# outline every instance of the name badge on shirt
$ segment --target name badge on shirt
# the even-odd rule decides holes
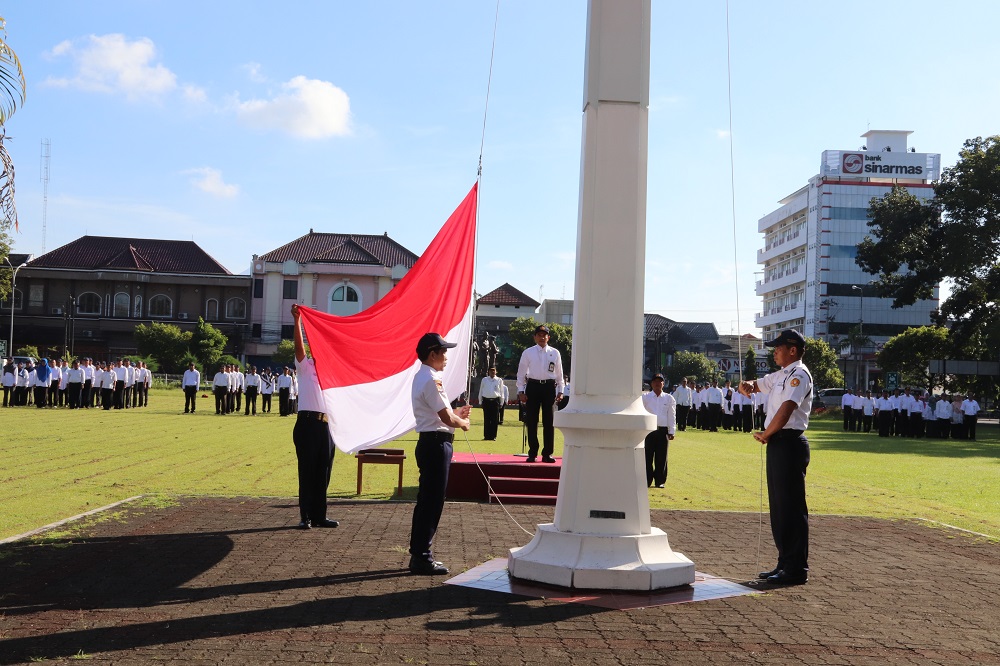
[[[555,366],[554,362],[550,362],[548,365],[548,371],[550,372],[554,372],[555,368]]]

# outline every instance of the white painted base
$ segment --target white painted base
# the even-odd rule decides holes
[[[540,524],[532,541],[525,546],[509,549],[508,572],[517,578],[572,588],[587,589],[652,590],[691,584],[695,581],[695,564],[682,554],[671,550],[666,533],[654,526],[650,534],[634,535],[605,535],[562,532],[550,524]]]

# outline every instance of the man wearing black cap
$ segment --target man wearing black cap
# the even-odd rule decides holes
[[[741,382],[740,390],[745,396],[757,392],[767,394],[767,414],[763,431],[754,433],[754,438],[767,446],[766,470],[772,534],[778,551],[777,565],[773,570],[760,573],[758,577],[773,584],[794,585],[806,583],[808,579],[808,512],[805,493],[805,476],[810,457],[809,444],[803,432],[807,429],[812,396],[812,376],[802,361],[806,341],[797,330],[788,329],[766,344],[774,349],[774,361],[782,369],[758,380]]]
[[[466,405],[453,411],[443,385],[443,372],[447,362],[447,350],[458,345],[445,341],[438,333],[428,332],[419,339],[416,350],[421,365],[412,383],[411,396],[418,437],[415,453],[419,474],[417,499],[412,518],[409,570],[417,575],[443,575],[449,572],[443,564],[432,557],[432,542],[442,513],[453,450],[454,428],[469,431],[470,406]]]
[[[525,407],[524,416],[529,448],[527,462],[535,462],[539,445],[537,432],[539,408],[541,408],[543,428],[543,438],[542,461],[548,463],[556,462],[552,455],[554,451],[553,407],[562,396],[564,384],[564,375],[559,351],[548,346],[549,330],[546,325],[538,325],[534,331],[535,346],[527,349],[521,355],[516,379],[519,400]]]
[[[664,488],[668,470],[667,464],[668,442],[674,438],[676,427],[676,401],[672,395],[663,391],[664,379],[663,374],[655,374],[649,383],[652,390],[642,396],[643,407],[650,413],[657,416],[657,428],[645,437],[645,451],[647,488],[655,483],[657,488]]]
[[[295,447],[298,467],[300,521],[298,529],[308,529],[312,527],[335,528],[339,526],[339,521],[327,519],[327,496],[335,450],[314,360],[306,357],[301,322],[301,316],[298,304],[293,304],[291,309],[294,327],[295,366],[299,379],[299,407],[293,431],[293,442]]]

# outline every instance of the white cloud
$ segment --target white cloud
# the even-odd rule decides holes
[[[74,76],[66,78],[48,78],[45,83],[52,86],[77,88],[82,90],[122,94],[131,99],[155,97],[174,91],[177,87],[177,77],[173,72],[158,62],[155,44],[148,37],[129,41],[123,34],[108,34],[103,36],[91,35],[80,43],[65,41],[56,45],[47,55],[54,58],[65,56],[71,58],[76,71]]]
[[[267,82],[268,80],[261,72],[262,64],[255,62],[250,62],[243,65],[242,67],[246,72],[249,79],[254,82],[261,83]]]
[[[300,138],[311,139],[320,139],[351,134],[350,98],[343,90],[329,82],[297,76],[281,86],[287,91],[268,100],[252,100],[237,103],[237,114],[241,121],[254,129],[283,131]]]
[[[499,260],[492,260],[488,262],[487,266],[492,269],[505,270],[511,271],[514,267],[510,262]]]
[[[183,97],[189,102],[200,104],[207,102],[207,95],[204,89],[193,85],[183,85]]]
[[[201,167],[187,170],[181,173],[197,177],[191,179],[191,183],[197,188],[204,192],[220,198],[232,198],[238,195],[240,190],[239,186],[225,183],[219,170],[209,167]]]

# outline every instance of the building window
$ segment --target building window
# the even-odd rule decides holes
[[[29,300],[28,307],[42,307],[44,300],[44,285],[29,285]]]
[[[172,301],[168,296],[161,294],[157,294],[150,299],[148,303],[147,314],[151,317],[172,317]]]
[[[14,310],[21,310],[23,305],[23,295],[21,290],[15,288],[13,296],[13,300]],[[0,301],[0,309],[10,311],[11,307],[10,298]]]
[[[114,307],[113,316],[117,318],[128,318],[129,312],[130,299],[128,294],[123,292],[115,293],[114,300]]]
[[[286,299],[294,300],[298,298],[297,290],[298,284],[298,280],[283,280],[283,298]]]
[[[262,325],[259,323],[253,323],[252,326],[252,332],[251,337],[259,339],[262,334]]]
[[[334,288],[331,293],[328,313],[338,316],[348,316],[360,312],[362,306],[360,301],[359,294],[356,288],[349,284],[344,284]]]
[[[208,299],[206,302],[206,321],[214,321],[218,320],[218,301],[215,299]]]
[[[255,278],[253,286],[253,298],[258,299],[263,298],[264,286],[264,280],[260,278]]]
[[[294,325],[281,325],[281,339],[292,339],[294,335]]]
[[[133,318],[141,318],[142,296],[136,295],[134,299]]]
[[[244,319],[246,316],[246,304],[243,298],[229,298],[226,303],[225,315],[227,319]]]
[[[100,315],[101,307],[101,300],[100,296],[92,292],[88,292],[81,295],[77,300],[77,314],[86,315]]]

